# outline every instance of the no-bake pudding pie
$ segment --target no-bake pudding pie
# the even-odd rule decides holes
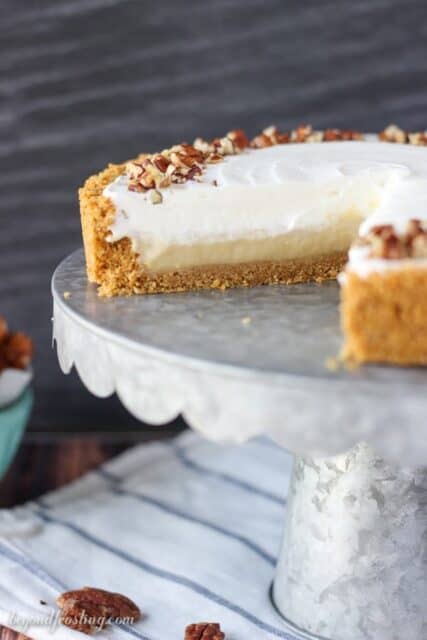
[[[100,174],[90,177],[80,191],[81,212],[88,278],[99,285],[99,293],[104,296],[183,291],[193,289],[292,283],[335,278],[345,265],[341,281],[343,293],[342,318],[347,339],[346,355],[360,361],[386,361],[401,364],[427,364],[427,147],[427,136],[423,133],[409,134],[392,125],[377,136],[363,136],[355,131],[315,131],[307,125],[287,134],[271,126],[251,141],[239,129],[211,142],[200,139],[153,154],[142,155],[123,165],[111,165]]]

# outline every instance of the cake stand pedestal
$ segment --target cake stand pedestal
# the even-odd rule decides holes
[[[74,364],[84,384],[95,395],[105,397],[116,392],[130,412],[147,423],[165,423],[181,413],[192,427],[213,440],[241,442],[264,432],[296,454],[282,549],[272,590],[272,599],[294,637],[318,637],[336,640],[424,640],[427,636],[427,370],[365,367],[352,371],[329,371],[324,362],[340,350],[337,283],[187,293],[100,300],[94,287],[87,284],[82,251],[75,252],[60,265],[53,278],[54,336],[62,369],[67,374]]]

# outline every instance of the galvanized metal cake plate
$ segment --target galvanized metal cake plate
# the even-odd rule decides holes
[[[116,392],[130,411],[142,420],[152,423],[162,423],[182,413],[190,425],[212,439],[241,441],[266,431],[285,447],[298,453],[314,455],[333,455],[346,450],[362,440],[370,443],[380,455],[410,464],[423,464],[427,455],[427,369],[366,366],[351,370],[330,371],[325,362],[339,353],[342,339],[339,324],[339,291],[337,283],[311,284],[183,293],[108,299],[98,298],[96,287],[87,283],[83,251],[77,251],[62,262],[53,276],[54,318],[54,336],[62,369],[68,373],[74,364],[86,386],[96,395],[105,396]]]

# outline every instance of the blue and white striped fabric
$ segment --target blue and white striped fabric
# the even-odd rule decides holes
[[[242,446],[213,445],[190,432],[171,442],[151,444],[135,448],[69,486],[21,509],[0,514],[0,532],[5,521],[11,535],[0,537],[0,623],[17,628],[11,613],[27,620],[45,619],[59,591],[89,585],[124,593],[136,601],[147,617],[132,628],[114,627],[102,634],[110,638],[134,637],[144,640],[181,640],[186,624],[202,620],[219,621],[231,640],[254,638],[258,640],[280,638],[295,640],[298,636],[288,631],[270,603],[269,592],[281,539],[291,462],[290,457],[267,439],[259,439]],[[76,633],[61,626],[53,631],[54,640],[66,640],[77,637]],[[27,633],[36,640],[47,640],[46,628],[33,625]]]

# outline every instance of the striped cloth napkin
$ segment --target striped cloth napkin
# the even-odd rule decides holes
[[[134,626],[111,626],[100,635],[106,638],[138,638],[142,640],[183,640],[186,624],[203,621],[220,622],[228,640],[284,638],[290,640],[305,637],[288,630],[270,603],[269,593],[281,540],[291,463],[290,455],[264,437],[239,446],[215,445],[189,432],[172,441],[138,446],[70,485],[18,509],[0,512],[0,623],[21,631],[22,623],[33,625],[25,631],[35,640],[69,640],[80,636],[76,632],[56,624],[54,600],[61,591],[84,586],[99,587],[127,595],[139,605],[146,617]]]

